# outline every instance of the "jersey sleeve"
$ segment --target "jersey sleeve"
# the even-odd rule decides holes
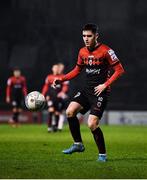
[[[119,63],[114,66],[113,67],[114,72],[110,78],[105,82],[106,87],[110,86],[114,81],[115,81],[125,72],[123,66],[122,67],[121,63]]]
[[[44,86],[43,86],[42,90],[42,94],[45,95],[46,95],[47,92],[49,88],[49,80],[48,75],[45,80]]]
[[[115,53],[112,49],[108,49],[106,52],[105,56],[107,61],[111,67],[112,66],[113,66],[119,63],[119,60]]]
[[[62,92],[67,93],[68,93],[69,89],[69,81],[64,81],[63,83]]]
[[[84,63],[81,55],[81,51],[80,49],[78,56],[77,62],[76,65],[69,73],[65,74],[63,78],[61,79],[64,81],[66,81],[74,78],[77,77],[84,67]]]
[[[6,95],[6,97],[9,97],[9,99],[11,95],[12,83],[12,78],[9,78],[7,81]]]
[[[110,85],[116,80],[124,73],[124,69],[115,53],[112,49],[108,49],[106,52],[106,55],[105,56],[107,61],[114,71],[114,72],[110,78],[105,82],[105,85],[108,87]]]

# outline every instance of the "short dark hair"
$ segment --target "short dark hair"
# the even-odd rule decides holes
[[[21,71],[21,69],[20,68],[16,66],[17,67],[13,67],[13,71]]]
[[[89,24],[85,24],[82,29],[82,31],[89,30],[93,32],[94,34],[98,33],[98,26],[96,24],[92,23],[87,23]]]

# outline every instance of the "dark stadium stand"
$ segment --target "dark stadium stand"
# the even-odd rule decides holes
[[[49,72],[52,65],[56,62],[63,62],[66,67],[66,72],[70,70],[74,65],[76,61],[78,50],[82,46],[81,29],[82,25],[88,21],[99,24],[100,30],[100,37],[103,42],[113,47],[125,68],[126,73],[118,82],[114,84],[110,103],[108,109],[120,109],[137,110],[146,109],[147,89],[146,81],[147,77],[146,70],[147,66],[146,57],[147,47],[144,45],[147,39],[146,30],[147,28],[145,16],[147,2],[134,0],[133,2],[127,0],[119,1],[115,0],[106,2],[110,4],[105,8],[106,0],[92,0],[95,5],[95,10],[91,5],[91,1],[71,1],[65,0],[64,4],[60,1],[55,0],[51,1],[46,0],[42,1],[28,0],[30,1],[20,0],[12,0],[7,4],[3,4],[1,1],[1,9],[5,8],[5,11],[1,11],[0,36],[0,96],[0,108],[2,109],[7,107],[4,101],[5,99],[5,94],[6,82],[11,73],[10,69],[14,66],[20,66],[20,67],[27,78],[29,91],[34,90],[41,90],[44,80],[44,79]],[[71,88],[70,93],[72,94],[79,84],[76,79],[71,82]],[[136,86],[141,85],[141,89]],[[115,11],[115,15],[111,12]],[[76,15],[74,12],[76,8]],[[64,6],[66,3],[66,9]]]

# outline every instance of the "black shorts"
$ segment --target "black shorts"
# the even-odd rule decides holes
[[[51,98],[47,103],[48,108],[52,107],[56,110],[54,111],[62,112],[63,111],[65,106],[64,101],[60,98]]]
[[[16,98],[12,99],[12,100],[11,104],[12,102],[12,107],[17,108],[22,108],[24,103],[24,99],[20,98]]]
[[[108,98],[108,92],[106,91],[103,92],[98,96],[90,94],[83,90],[84,91],[80,91],[73,97],[72,101],[79,103],[83,108],[80,112],[80,113],[84,114],[88,111],[90,110],[90,114],[99,117],[99,119],[101,118],[106,107]]]

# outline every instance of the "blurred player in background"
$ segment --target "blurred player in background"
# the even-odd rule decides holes
[[[72,79],[78,75],[83,69],[85,69],[86,77],[86,85],[82,91],[77,92],[72,101],[69,105],[66,111],[68,121],[69,125],[70,131],[74,140],[74,144],[70,148],[63,150],[63,154],[71,154],[75,152],[83,152],[85,149],[80,132],[80,128],[79,121],[77,117],[77,113],[80,112],[85,113],[90,109],[90,113],[88,119],[88,125],[92,133],[99,152],[98,159],[96,160],[103,162],[107,160],[105,144],[103,133],[99,125],[100,120],[102,116],[103,112],[106,107],[108,95],[110,89],[109,87],[118,77],[124,73],[124,70],[121,64],[114,51],[109,47],[105,45],[98,41],[99,34],[98,33],[98,29],[97,25],[93,24],[86,24],[82,30],[82,34],[85,47],[81,48],[78,56],[77,63],[74,69],[67,74],[66,74],[61,78],[56,79],[53,83],[54,88],[65,81]],[[110,70],[111,69],[115,72],[110,76]]]
[[[17,127],[19,124],[19,115],[22,111],[22,107],[24,102],[24,99],[27,94],[26,78],[25,77],[21,75],[21,70],[19,68],[15,68],[13,71],[13,76],[10,77],[7,82],[6,95],[6,101],[7,103],[11,103],[12,105],[13,116],[12,117],[9,121],[9,122],[13,127]]]
[[[45,83],[42,90],[42,94],[46,97],[48,108],[49,115],[48,120],[48,132],[56,132],[58,129],[59,116],[61,115],[64,105],[63,98],[61,97],[66,96],[66,92],[68,91],[68,87],[66,83],[67,82],[59,84],[55,90],[52,86],[52,84],[55,78],[60,77],[60,78],[64,75],[60,74],[59,75],[60,67],[58,64],[56,64],[52,66],[52,74],[49,74],[46,78]],[[53,117],[55,121],[55,123],[53,123],[53,122]]]
[[[69,97],[68,95],[69,85],[69,81],[65,81],[64,84],[66,84],[65,89],[66,87],[65,91],[64,91],[57,96],[60,97],[61,97],[63,101],[63,110],[59,117],[58,129],[60,132],[63,128],[64,121],[66,117],[65,115],[65,111],[68,101]],[[63,63],[58,63],[58,74],[60,75],[64,75],[64,71],[65,67]]]

